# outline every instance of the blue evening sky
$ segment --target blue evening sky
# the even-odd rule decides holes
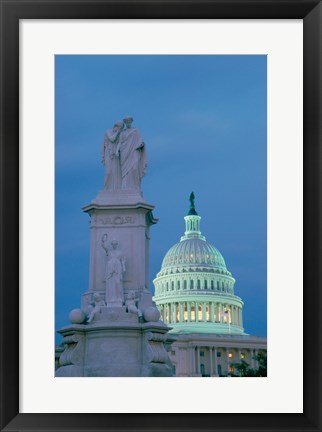
[[[262,336],[266,335],[267,280],[266,261],[267,232],[266,217],[267,208],[266,157],[267,86],[266,56],[143,55],[75,56],[56,56],[55,67],[55,167],[56,303],[56,329],[68,324],[68,314],[71,309],[80,307],[81,294],[88,290],[89,254],[89,217],[80,209],[91,202],[103,185],[104,168],[101,162],[101,146],[105,131],[128,114],[134,117],[133,127],[139,128],[146,144],[148,161],[148,173],[141,183],[145,200],[155,206],[154,216],[160,220],[151,230],[151,246],[150,289],[154,290],[152,281],[159,270],[164,256],[168,249],[179,240],[185,229],[184,218],[189,208],[189,194],[194,190],[196,207],[201,218],[201,230],[209,242],[216,246],[223,255],[228,268],[236,279],[235,293],[244,300],[244,326],[247,333]]]

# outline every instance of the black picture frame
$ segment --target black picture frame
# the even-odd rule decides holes
[[[1,353],[0,426],[3,431],[150,431],[174,431],[223,430],[236,431],[245,430],[268,431],[321,431],[322,383],[321,351],[322,347],[321,333],[321,212],[321,158],[322,116],[321,101],[322,79],[322,6],[319,0],[175,0],[166,2],[158,0],[113,0],[63,0],[0,0],[1,29],[1,137],[0,176],[1,180],[0,261],[1,265],[0,308]],[[304,33],[304,282],[304,414],[104,414],[19,414],[19,209],[19,19],[101,19],[115,19],[120,18],[167,19],[303,19]],[[296,345],[287,358],[281,358],[281,365],[287,374],[287,361],[296,361]]]

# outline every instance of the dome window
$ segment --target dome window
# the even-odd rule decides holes
[[[204,289],[207,289],[208,287],[207,281],[205,278],[204,285]]]
[[[190,281],[190,289],[194,289],[194,282],[192,278]]]

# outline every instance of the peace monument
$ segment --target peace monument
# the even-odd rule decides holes
[[[172,367],[165,345],[169,328],[160,319],[160,314],[154,303],[148,286],[150,227],[157,222],[152,213],[154,206],[144,201],[141,189],[141,179],[146,175],[146,146],[138,129],[132,127],[133,117],[125,117],[122,121],[118,121],[105,134],[102,147],[102,162],[105,168],[104,186],[95,199],[82,209],[90,216],[90,257],[88,290],[82,295],[80,308],[72,310],[69,315],[70,324],[57,331],[63,336],[62,343],[64,349],[59,358],[59,366],[56,371],[56,377],[95,377],[140,376],[144,377],[159,376],[172,376]]]

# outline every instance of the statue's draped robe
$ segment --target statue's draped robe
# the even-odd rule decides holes
[[[106,170],[104,185],[105,189],[114,190],[121,189],[121,174],[120,159],[117,157],[116,152],[119,140],[118,131],[114,129],[109,129],[106,133],[104,138],[102,154],[104,163]]]
[[[134,128],[130,128],[123,130],[120,136],[121,170],[122,180],[122,189],[133,190],[140,190],[140,181],[146,172],[146,154],[144,142],[138,129]]]
[[[115,250],[111,250],[109,254],[109,258],[107,263],[106,286],[106,300],[107,304],[117,302],[123,302],[124,300],[123,285],[122,281],[123,277],[123,268],[122,261],[123,259],[120,251]]]

